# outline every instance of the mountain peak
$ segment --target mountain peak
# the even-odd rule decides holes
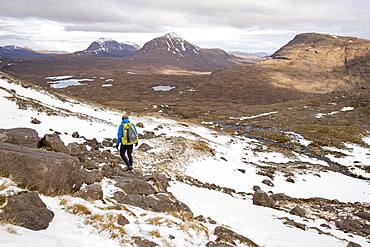
[[[195,55],[199,55],[199,48],[182,38],[174,32],[170,32],[160,37],[158,37],[148,42],[143,46],[142,51],[142,52],[146,53],[150,51],[159,49],[164,50],[168,53],[179,58],[182,58],[188,56]]]
[[[127,57],[131,55],[138,50],[138,46],[136,44],[128,43],[120,43],[110,38],[99,38],[99,39],[91,43],[89,47],[84,51],[83,52],[92,54],[97,56],[120,57]]]
[[[179,39],[183,40],[184,39],[177,34],[178,33],[172,32],[168,32],[170,33],[166,33],[163,37],[167,38],[168,39]]]
[[[102,44],[106,42],[109,42],[116,41],[110,38],[106,38],[102,37],[104,38],[100,38],[95,42],[99,42],[97,43]]]

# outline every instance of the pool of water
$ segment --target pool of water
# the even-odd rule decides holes
[[[83,82],[95,81],[92,79],[66,79],[68,80],[64,80],[50,81],[48,82],[52,88],[61,89],[71,86],[87,85],[85,84],[87,83],[80,83]]]
[[[171,86],[159,85],[161,86],[155,86],[151,88],[155,91],[162,91],[166,92],[164,91],[169,91],[175,88],[173,85],[173,87]]]

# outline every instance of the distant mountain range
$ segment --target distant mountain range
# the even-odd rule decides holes
[[[155,38],[144,44],[143,48],[134,43],[126,42],[120,43],[115,40],[106,38],[101,38],[91,43],[87,49],[69,54],[57,52],[49,52],[45,51],[41,52],[26,48],[13,46],[0,47],[0,57],[4,57],[12,59],[25,59],[42,58],[54,56],[78,57],[89,58],[95,57],[116,58],[126,59],[127,62],[133,65],[139,65],[170,68],[178,68],[188,70],[202,70],[211,71],[224,68],[234,64],[243,62],[242,59],[228,53],[221,49],[209,49],[201,48],[187,41],[175,33],[168,33],[160,37]]]
[[[56,55],[66,54],[66,52],[54,51],[38,51],[25,47],[13,45],[9,45],[5,46],[0,46],[0,58],[17,59],[30,59],[35,58],[48,57]]]

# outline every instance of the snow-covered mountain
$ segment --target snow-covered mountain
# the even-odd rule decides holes
[[[164,35],[160,37],[154,39],[146,43],[140,51],[140,52],[145,53],[149,53],[154,50],[159,49],[163,49],[167,51],[169,53],[171,53],[179,58],[187,57],[192,56],[199,56],[199,54],[200,48],[196,46],[185,40],[174,32],[172,32]]]
[[[91,43],[89,47],[85,50],[78,53],[86,53],[91,54],[96,56],[111,57],[126,57],[130,56],[136,52],[139,48],[139,46],[138,45],[133,43],[127,42],[120,43],[112,39],[105,38],[101,38]]]
[[[176,67],[197,70],[214,70],[218,68],[223,68],[234,64],[233,60],[235,57],[220,49],[207,49],[201,48],[187,41],[175,33],[172,32],[156,38],[144,44],[144,45],[139,51],[134,54],[134,60],[139,63],[158,65],[172,67]]]

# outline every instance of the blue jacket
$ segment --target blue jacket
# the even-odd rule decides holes
[[[118,129],[117,140],[116,145],[120,144],[121,142],[122,137],[123,133],[123,125],[129,123],[130,123],[129,119],[123,119]],[[136,127],[135,124],[132,123],[132,125],[136,133],[137,133]]]

